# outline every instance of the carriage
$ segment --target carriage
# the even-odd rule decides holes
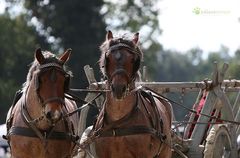
[[[239,158],[240,154],[239,151],[239,147],[237,143],[237,138],[240,134],[240,109],[239,105],[240,99],[240,81],[234,79],[228,80],[224,80],[224,76],[228,68],[228,64],[224,63],[222,69],[218,69],[218,64],[214,62],[214,71],[212,75],[212,79],[196,82],[138,82],[139,85],[149,88],[164,96],[171,92],[178,93],[181,95],[188,93],[196,93],[197,97],[192,109],[184,106],[183,102],[178,102],[170,99],[170,101],[174,107],[178,107],[188,111],[188,120],[180,121],[174,120],[172,127],[172,142],[173,158],[218,158],[222,157],[227,158]],[[97,82],[95,78],[93,69],[88,65],[84,67],[84,68],[89,84],[88,90],[89,92],[84,100],[87,102],[91,102],[95,101],[95,103],[100,109],[104,98],[103,96],[96,98],[96,93],[98,93],[105,89],[105,82]],[[81,112],[79,124],[79,131],[80,135],[83,133],[86,127],[86,121],[90,107],[86,106]],[[143,71],[143,79],[146,78],[146,70],[144,66]],[[79,90],[75,89],[73,90],[77,91]]]

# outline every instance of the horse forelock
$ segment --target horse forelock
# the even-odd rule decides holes
[[[30,84],[33,77],[35,71],[38,70],[40,65],[36,58],[35,58],[33,62],[30,65],[29,71],[28,72],[26,81],[23,85],[22,91],[25,92],[27,88]],[[48,51],[44,51],[42,52],[45,58],[45,62],[43,63],[54,63],[61,64],[60,60],[56,57],[56,55]],[[67,71],[66,73],[68,73],[71,77],[72,75],[71,71]],[[66,67],[63,67],[64,71],[66,71],[65,68]]]
[[[110,49],[110,47],[115,45],[121,43],[125,44],[134,49],[135,49],[135,50],[139,56],[140,57],[140,61],[144,60],[143,59],[143,53],[141,49],[140,50],[140,46],[139,43],[135,44],[133,42],[131,38],[133,36],[129,34],[124,33],[126,34],[120,35],[119,35],[115,37],[114,38],[109,40],[105,40],[101,46],[100,45],[101,56],[99,60],[99,65],[101,69],[101,72],[105,75],[104,69],[101,68],[104,68],[105,64],[106,56],[105,57],[106,52]]]

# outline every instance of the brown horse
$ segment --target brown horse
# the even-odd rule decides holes
[[[37,49],[35,53],[35,59],[29,71],[26,82],[22,90],[22,93],[17,95],[17,98],[8,113],[7,124],[8,131],[7,136],[11,151],[11,157],[16,158],[63,158],[72,157],[73,149],[75,145],[74,141],[77,128],[78,115],[77,114],[70,117],[62,117],[66,114],[76,109],[77,107],[75,102],[65,98],[64,94],[68,88],[70,73],[65,71],[64,66],[70,55],[71,51],[70,49],[68,50],[58,58],[53,54],[49,52],[42,52],[41,49]]]
[[[140,88],[135,85],[136,78],[138,77],[138,71],[142,57],[142,53],[139,47],[138,42],[139,34],[136,32],[130,40],[126,35],[114,38],[111,31],[108,31],[105,42],[100,46],[102,53],[100,60],[100,66],[104,75],[107,79],[107,88],[112,91],[106,93],[106,99],[102,109],[92,130],[90,133],[86,142],[91,140],[94,142],[96,155],[99,158],[166,158],[170,158],[172,154],[171,149],[171,106],[169,102],[152,91],[144,88]]]

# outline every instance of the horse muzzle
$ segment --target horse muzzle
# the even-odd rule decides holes
[[[127,94],[127,89],[128,91],[127,85],[123,84],[114,84],[116,85],[111,85],[111,87],[112,93],[114,98],[118,100],[122,100]]]
[[[62,118],[62,112],[61,111],[56,109],[54,110],[50,108],[49,109],[49,104],[47,107],[46,105],[45,111],[44,111],[46,119],[52,124],[54,124],[59,120]]]

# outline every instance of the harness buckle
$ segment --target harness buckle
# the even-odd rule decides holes
[[[163,141],[168,137],[166,135],[161,132],[157,132],[157,135],[161,142],[165,142]]]

